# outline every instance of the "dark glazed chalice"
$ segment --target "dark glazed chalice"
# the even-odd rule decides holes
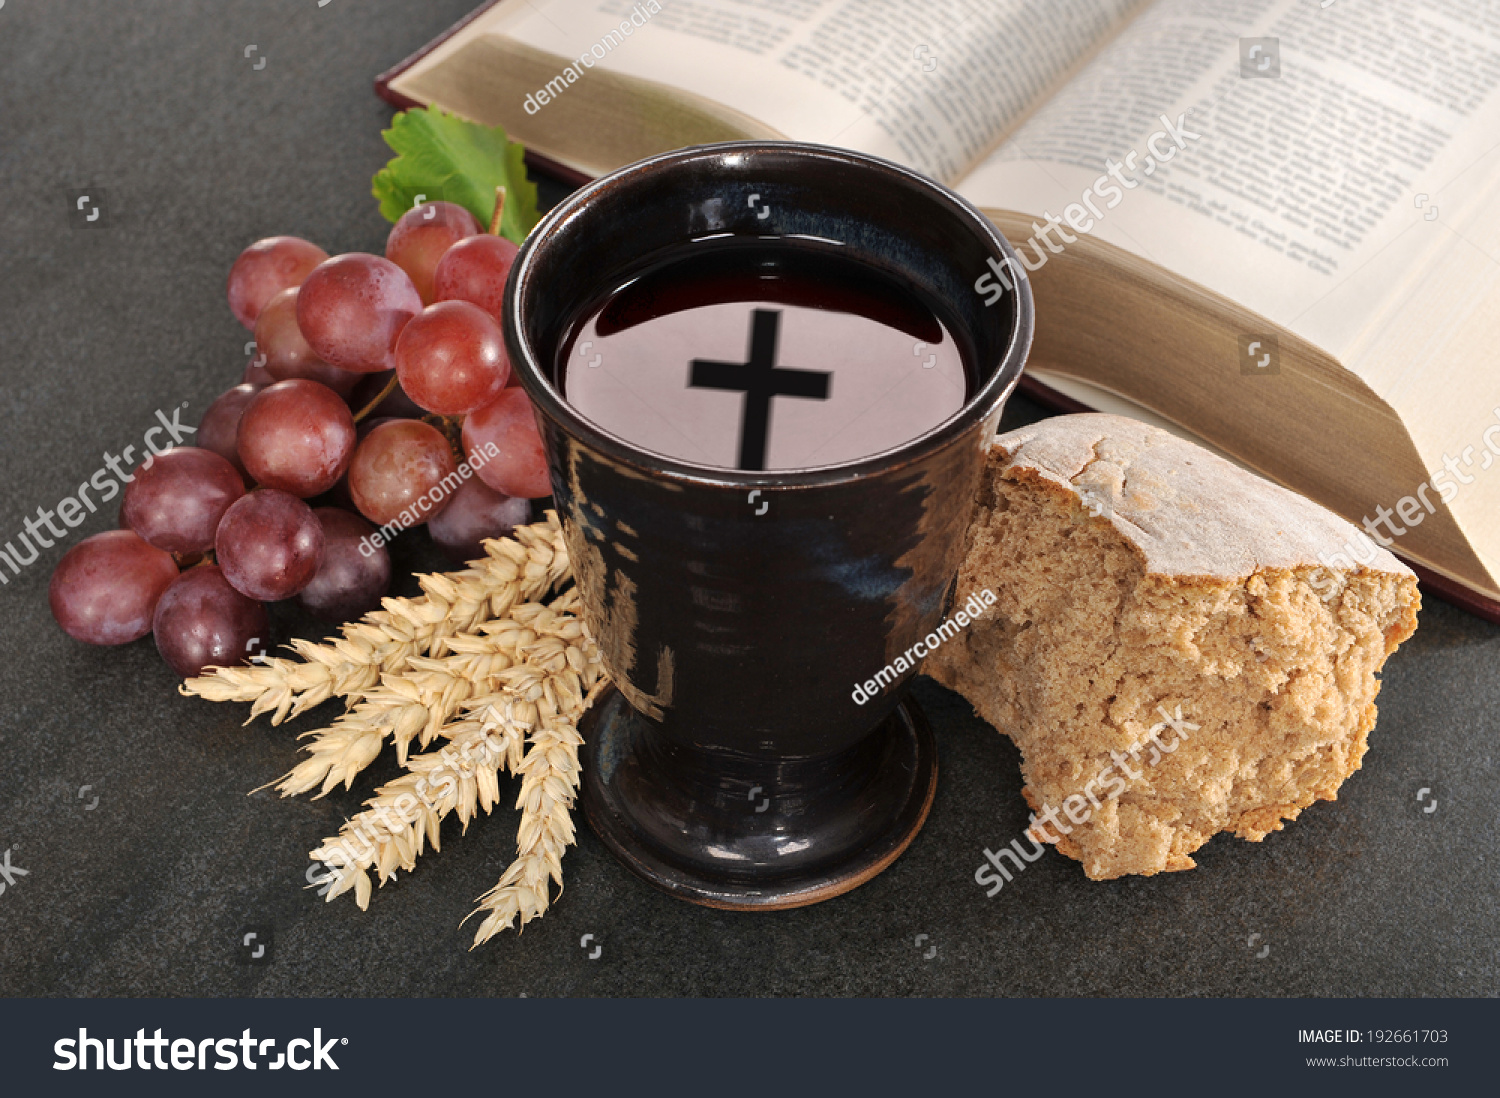
[[[904,688],[916,671],[909,654],[943,621],[989,440],[1025,362],[1034,324],[1029,284],[985,275],[1023,269],[998,231],[968,204],[933,182],[896,165],[839,149],[754,141],[693,148],[642,161],[574,193],[533,231],[511,273],[506,305],[510,357],[535,405],[588,627],[598,641],[614,689],[596,702],[583,727],[583,805],[592,830],[639,875],[676,896],[723,909],[776,909],[818,902],[862,884],[896,859],[918,832],[931,805],[938,770],[931,730]],[[775,324],[757,309],[753,332],[732,335],[748,356],[743,363],[672,363],[684,386],[702,384],[746,409],[738,464],[695,462],[629,441],[574,405],[567,371],[582,317],[593,303],[704,241],[761,255],[781,249],[844,269],[870,271],[930,306],[962,353],[968,380],[950,415],[913,438],[833,464],[779,468],[765,458],[766,425],[795,423],[794,402],[820,400],[843,383],[789,370],[777,390],[736,382],[736,369],[773,365]]]

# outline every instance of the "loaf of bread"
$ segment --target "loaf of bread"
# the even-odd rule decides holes
[[[1420,599],[1412,572],[1339,516],[1166,432],[1119,416],[1077,415],[1050,419],[997,438],[991,450],[956,594],[956,604],[988,588],[996,604],[927,661],[924,670],[971,702],[980,716],[1017,742],[1035,842],[1052,842],[1094,879],[1190,869],[1193,852],[1221,830],[1257,842],[1318,799],[1331,800],[1365,755],[1384,660],[1415,630]],[[1368,564],[1353,563],[1347,546],[1362,544]]]

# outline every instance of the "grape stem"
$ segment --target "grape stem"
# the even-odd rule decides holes
[[[379,394],[353,417],[355,423],[361,422],[369,415],[394,392],[399,383],[399,379],[393,370],[391,379]]]
[[[456,461],[463,465],[467,460],[467,454],[462,444],[461,435],[463,417],[429,414],[422,417],[422,421],[434,427],[442,433],[449,444]]]
[[[489,235],[501,236],[501,225],[507,193],[505,186],[496,186],[496,202],[489,228]]]

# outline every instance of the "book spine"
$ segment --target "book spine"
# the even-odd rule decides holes
[[[503,0],[488,0],[448,30],[376,77],[374,81],[375,94],[400,111],[425,105],[398,92],[391,86],[393,81],[434,49],[449,39]],[[575,187],[591,182],[592,177],[527,149],[525,157],[529,168]]]

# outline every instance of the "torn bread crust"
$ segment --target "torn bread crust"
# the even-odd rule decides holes
[[[1352,571],[1324,570],[1319,561],[1359,535],[1353,526],[1324,509],[1165,432],[1121,417],[1086,415],[1054,418],[1001,437],[992,447],[955,599],[989,587],[999,599],[977,624],[926,662],[925,671],[966,697],[981,716],[1017,741],[1030,806],[1060,822],[1031,828],[1036,839],[1053,842],[1095,879],[1193,868],[1192,852],[1221,830],[1258,842],[1318,799],[1331,800],[1365,754],[1383,662],[1415,629],[1419,598],[1412,572],[1382,549]],[[1196,728],[1170,751],[1141,750],[1165,714],[1178,712]]]

